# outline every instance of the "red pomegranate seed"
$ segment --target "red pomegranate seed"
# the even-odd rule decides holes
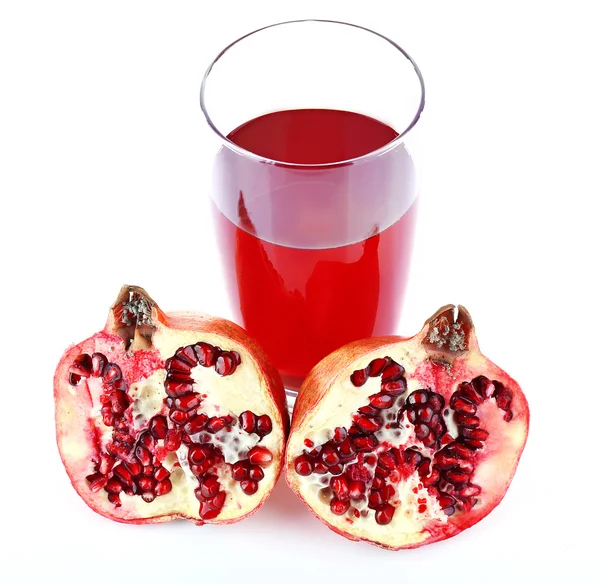
[[[191,446],[188,451],[188,459],[190,462],[190,464],[200,464],[204,462],[210,455],[210,451],[205,447],[201,445],[196,446]]]
[[[75,374],[80,377],[89,378],[92,373],[93,364],[92,362],[92,358],[90,355],[83,353],[76,358],[69,369],[69,372]]]
[[[480,419],[476,416],[471,416],[467,414],[461,413],[455,413],[454,418],[456,424],[460,426],[464,426],[470,428],[477,428],[480,423]]]
[[[387,478],[391,473],[391,471],[381,466],[377,466],[375,470],[375,475],[379,477]]]
[[[377,416],[380,413],[379,410],[371,406],[363,406],[358,409],[359,413],[369,417],[373,416]]]
[[[174,409],[169,412],[169,417],[173,422],[174,424],[181,425],[185,424],[194,416],[194,412],[184,412],[180,410]]]
[[[256,428],[256,416],[253,412],[249,411],[245,411],[240,414],[239,418],[240,426],[245,432],[249,433],[253,433]]]
[[[456,393],[460,395],[464,399],[476,405],[480,405],[483,401],[482,395],[477,392],[474,387],[472,383],[466,382],[460,384],[459,388]]]
[[[256,425],[257,425],[257,431],[260,436],[265,436],[271,433],[272,429],[272,422],[270,417],[266,414],[258,417]]]
[[[107,480],[106,476],[100,473],[94,473],[86,477],[89,483],[89,487],[92,492],[97,492],[103,488],[107,484]]]
[[[322,459],[323,463],[329,467],[337,465],[340,461],[339,455],[333,446],[328,445],[323,448],[322,453]]]
[[[267,448],[259,446],[254,446],[248,453],[248,459],[251,464],[259,465],[264,466],[268,465],[272,462],[273,458],[272,454]]]
[[[396,381],[403,375],[405,371],[403,367],[399,364],[392,360],[383,370],[381,376],[382,382]]]
[[[208,421],[206,425],[206,430],[211,433],[216,433],[224,429],[228,425],[227,423],[228,421],[226,417],[211,417]]]
[[[479,486],[473,484],[469,484],[458,490],[458,496],[464,499],[466,499],[480,494],[481,490]]]
[[[196,366],[198,363],[198,358],[194,350],[194,346],[188,345],[180,348],[175,352],[175,356],[182,361],[192,367]]]
[[[512,401],[512,397],[509,391],[502,386],[496,388],[492,395],[492,396],[496,401],[496,406],[505,411],[509,409]],[[497,383],[495,381],[494,385]]]
[[[359,426],[364,432],[371,433],[375,432],[380,429],[383,424],[382,420],[378,418],[372,418],[365,416],[360,416],[356,421],[357,426]]]
[[[228,376],[234,373],[237,366],[235,361],[229,352],[222,352],[217,359],[215,366],[215,370],[219,375],[224,376]]]
[[[490,380],[484,376],[480,376],[472,380],[472,386],[481,397],[484,400],[490,396],[494,389],[494,386]]]
[[[210,458],[198,464],[194,464],[190,465],[190,469],[195,476],[200,477],[204,475],[211,467],[215,462]]]
[[[388,501],[394,497],[396,492],[394,487],[390,484],[389,484],[384,487],[384,488],[382,492],[383,499],[387,502]]]
[[[386,483],[385,484],[385,479],[386,478],[377,476],[373,479],[371,487],[372,490],[380,490],[384,488]]]
[[[430,428],[425,424],[417,424],[415,427],[415,434],[417,438],[422,439],[427,437],[430,432]]]
[[[344,470],[344,466],[342,464],[339,464],[329,467],[329,473],[335,476],[342,474]]]
[[[378,444],[378,440],[373,436],[367,436],[365,437],[358,437],[353,440],[353,446],[356,451],[365,452],[371,451],[376,448]]]
[[[108,496],[108,500],[117,507],[121,506],[120,498],[119,494],[115,493],[109,493]]]
[[[264,477],[264,471],[258,466],[252,466],[249,471],[249,478],[258,482],[262,480]]]
[[[169,478],[161,481],[156,484],[154,491],[157,496],[161,496],[169,493],[172,489],[172,484]]]
[[[126,468],[123,464],[119,464],[113,468],[113,472],[117,477],[121,481],[127,485],[131,485],[133,480],[132,474],[129,469]]]
[[[192,418],[185,424],[184,429],[188,435],[192,435],[197,433],[201,431],[205,427],[208,420],[208,416],[204,413],[200,413]]]
[[[371,361],[369,365],[369,377],[376,377],[380,375],[383,370],[388,364],[391,360],[387,357],[383,358],[377,358]]]
[[[154,477],[156,481],[161,482],[166,479],[170,476],[170,473],[165,467],[161,466],[160,467],[156,469],[154,473]]]
[[[385,525],[389,524],[392,520],[395,512],[395,507],[388,503],[385,503],[378,508],[375,513],[375,518],[376,522],[380,525]]]
[[[251,495],[255,494],[258,489],[258,482],[254,480],[250,479],[245,479],[240,482],[240,486],[243,492],[247,495]]]
[[[371,406],[378,409],[386,409],[393,405],[394,401],[394,397],[388,393],[381,392],[370,396],[369,399]]]
[[[313,468],[313,472],[317,474],[324,474],[328,473],[330,469],[322,462],[319,461],[315,463]]]
[[[213,508],[210,504],[206,502],[202,502],[200,506],[199,514],[202,519],[206,520],[210,520],[215,518],[220,514],[220,509]]]
[[[135,448],[135,453],[137,457],[143,466],[151,465],[152,460],[152,456],[150,452],[147,448],[140,444]]]
[[[174,407],[186,412],[199,406],[201,402],[201,398],[199,394],[191,393],[181,397],[174,398]]]
[[[440,474],[438,470],[434,467],[429,475],[430,476],[424,476],[420,479],[424,487],[430,487],[436,484],[440,478]]]
[[[119,366],[113,363],[108,363],[104,370],[103,374],[103,378],[104,382],[110,384],[118,381],[122,379],[122,375],[121,370]]]
[[[304,476],[309,476],[313,471],[313,466],[309,458],[304,455],[299,455],[301,456],[297,457],[294,463],[297,474]]]
[[[311,440],[307,438],[304,440],[304,444],[307,448],[311,448],[314,446],[314,442]]]
[[[234,464],[233,465],[231,470],[232,476],[236,481],[240,481],[247,478],[249,471],[246,461],[239,461]]]
[[[382,491],[378,490],[372,490],[369,496],[369,507],[376,510],[380,506],[385,502],[382,493]]]
[[[112,426],[114,423],[114,415],[112,411],[110,406],[104,406],[101,408],[101,412],[104,425],[108,426]]]
[[[175,451],[180,447],[182,439],[181,438],[181,433],[176,429],[172,428],[168,430],[164,440],[164,444],[165,448],[169,451]]]
[[[383,382],[381,388],[382,392],[386,393],[392,396],[396,396],[400,395],[405,392],[407,388],[406,381],[402,378],[394,381]]]
[[[219,351],[217,351],[215,347],[203,342],[200,342],[193,346],[198,360],[198,364],[204,367],[211,367],[215,364]]]
[[[91,373],[93,377],[103,377],[105,368],[108,363],[107,358],[103,354],[99,353],[93,353],[92,356],[92,371]]]
[[[351,459],[355,456],[355,452],[352,444],[350,440],[346,438],[339,444],[338,449],[339,454],[342,459],[347,460]]]
[[[150,423],[150,431],[155,439],[164,439],[167,433],[168,427],[166,418],[163,416],[155,416]]]
[[[186,376],[190,376],[192,366],[191,364],[182,360],[177,357],[171,357],[165,361],[165,368],[168,373],[178,374]]]
[[[443,509],[447,507],[453,506],[453,505],[455,501],[452,496],[446,495],[441,495],[439,498],[439,503],[441,508]]]
[[[152,490],[155,486],[156,485],[156,481],[152,478],[151,477],[143,476],[138,479],[138,484],[140,488],[144,491],[148,491]]]
[[[204,477],[200,487],[202,495],[207,499],[210,499],[216,496],[219,491],[220,485],[218,479],[215,475],[209,475]]]
[[[379,456],[378,464],[387,469],[391,470],[395,469],[397,463],[393,455],[389,452],[385,452]]]
[[[487,431],[480,428],[474,429],[466,428],[462,428],[458,431],[463,437],[479,441],[485,441],[489,435]]]
[[[348,486],[349,491],[349,495],[351,499],[357,500],[362,498],[366,491],[366,487],[365,483],[358,481],[351,481]]]
[[[359,387],[363,386],[366,382],[369,376],[369,366],[365,367],[367,368],[354,371],[351,375],[350,379],[352,383],[355,387]]]
[[[460,412],[467,414],[472,415],[476,414],[477,408],[475,405],[468,402],[460,397],[455,393],[452,397],[450,401],[450,407],[454,409],[455,411]]]
[[[191,379],[168,377],[165,382],[165,390],[168,396],[172,398],[176,398],[184,395],[189,393],[193,391],[193,383]]]
[[[342,427],[337,427],[334,429],[333,438],[333,442],[337,444],[341,443],[345,440],[347,436],[347,432],[346,428]]]
[[[212,507],[216,509],[221,509],[223,506],[225,502],[226,498],[226,493],[223,491],[219,491],[212,499],[208,501],[208,504]]]
[[[336,515],[342,515],[346,513],[350,507],[350,501],[341,501],[335,498],[333,498],[330,503],[330,511]]]
[[[453,470],[448,470],[445,475],[448,481],[450,481],[455,484],[461,485],[466,483],[469,481],[470,475],[465,473],[460,472]]]
[[[343,501],[349,500],[350,496],[350,492],[347,478],[343,475],[331,478],[330,485],[334,493],[338,500]]]
[[[120,493],[123,489],[123,484],[116,477],[112,477],[114,478],[109,479],[104,487],[107,492],[112,493]]]

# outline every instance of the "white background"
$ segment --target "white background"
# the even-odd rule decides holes
[[[599,582],[598,360],[600,325],[597,304],[600,97],[600,38],[593,2],[379,2],[318,1],[106,2],[1,2],[0,7],[0,110],[1,278],[2,444],[0,466],[0,582],[163,582],[167,581],[322,582]],[[532,419],[530,437],[517,474],[504,503],[478,526],[451,540],[413,551],[394,553],[347,541],[321,526],[281,482],[257,516],[234,526],[198,528],[184,521],[156,526],[120,526],[92,513],[74,493],[60,462],[54,440],[52,374],[63,349],[102,327],[108,308],[123,282],[144,285],[166,311],[188,307],[228,316],[207,209],[209,163],[214,146],[197,103],[203,69],[222,47],[245,32],[270,22],[303,17],[332,18],[363,24],[392,37],[412,54],[423,70],[428,90],[426,113],[419,126],[424,184],[414,263],[400,332],[412,334],[440,304],[465,303],[475,319],[482,349],[521,383],[530,401]]]

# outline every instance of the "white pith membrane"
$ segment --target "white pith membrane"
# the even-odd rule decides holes
[[[247,458],[248,451],[259,442],[273,454],[273,463],[261,465],[264,475],[255,493],[249,496],[241,490],[240,483],[232,478],[229,465],[221,462],[211,468],[208,474],[215,474],[227,496],[218,516],[207,521],[214,522],[228,521],[244,516],[258,506],[271,490],[278,475],[284,440],[279,414],[252,356],[242,345],[220,335],[202,332],[171,329],[158,322],[152,340],[153,352],[157,351],[163,361],[171,357],[181,347],[201,342],[239,353],[241,361],[231,375],[221,376],[211,367],[196,366],[192,369],[193,391],[205,396],[196,411],[209,417],[231,415],[235,421],[229,433],[226,428],[213,434],[201,432],[192,436],[194,442],[202,435],[208,436],[208,441],[221,449],[226,462],[232,463]],[[69,384],[68,361],[62,370],[57,371],[57,432],[60,451],[75,487],[89,504],[104,514],[122,520],[134,520],[179,516],[199,521],[200,502],[194,492],[199,486],[199,481],[190,471],[188,460],[188,446],[184,443],[174,452],[168,453],[161,462],[170,475],[171,490],[146,503],[139,495],[120,494],[120,507],[109,501],[107,492],[103,488],[93,493],[85,477],[96,472],[94,461],[112,439],[114,428],[103,423],[100,397],[107,387],[101,378],[84,378],[75,386]],[[135,438],[148,429],[150,421],[157,415],[166,416],[169,429],[175,426],[169,418],[169,408],[164,401],[167,396],[165,389],[166,370],[160,368],[130,384],[126,392],[131,401],[124,414],[129,424],[129,432]],[[136,360],[136,355],[126,354],[124,345],[111,336],[101,333],[71,350],[73,359],[80,354],[103,353],[109,361],[121,366],[124,378],[128,383],[127,362]],[[259,435],[246,433],[239,427],[237,416],[246,409],[259,416],[267,413],[272,422],[272,431],[261,439]],[[156,450],[164,446],[164,439],[157,439]]]
[[[394,487],[394,495],[389,501],[395,510],[392,520],[386,525],[377,524],[374,510],[367,507],[375,464],[363,464],[371,472],[364,499],[350,501],[350,509],[343,515],[335,515],[329,508],[333,493],[330,487],[331,473],[302,476],[295,471],[294,460],[308,452],[312,442],[316,448],[333,438],[333,430],[338,427],[349,429],[357,416],[359,408],[369,405],[369,397],[382,391],[381,376],[369,377],[364,385],[357,387],[351,381],[352,373],[368,366],[374,359],[389,357],[404,367],[407,390],[396,399],[392,408],[380,411],[385,424],[373,434],[380,443],[373,452],[379,454],[397,446],[402,451],[413,447],[433,462],[435,453],[441,448],[427,448],[415,434],[415,427],[408,421],[406,411],[401,415],[398,429],[386,428],[387,423],[395,421],[401,404],[415,391],[427,389],[442,394],[445,400],[444,410],[449,410],[443,417],[449,436],[458,437],[458,428],[453,419],[454,410],[450,409],[450,398],[461,382],[469,382],[479,375],[508,384],[510,379],[477,351],[468,352],[442,367],[431,362],[437,373],[431,376],[428,361],[430,356],[420,343],[407,341],[387,346],[364,355],[338,373],[324,396],[290,436],[287,447],[288,479],[318,516],[332,527],[354,539],[363,539],[388,547],[397,548],[421,545],[429,539],[439,539],[440,531],[452,535],[473,524],[487,514],[501,499],[514,473],[527,433],[526,415],[521,409],[521,397],[516,395],[513,409],[514,417],[509,423],[504,420],[505,414],[491,397],[478,407],[476,415],[482,419],[481,427],[490,433],[483,447],[475,451],[475,470],[469,482],[482,488],[467,522],[459,509],[450,517],[443,511],[436,496],[429,493],[416,469],[407,477],[394,471],[384,481]],[[356,457],[344,463],[344,472],[357,461]]]

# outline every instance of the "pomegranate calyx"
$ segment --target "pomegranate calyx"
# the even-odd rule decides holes
[[[472,319],[467,310],[463,306],[450,304],[441,308],[431,317],[426,322],[426,328],[423,343],[428,349],[438,351],[448,355],[456,356],[477,347]]]
[[[158,307],[154,301],[143,288],[131,285],[126,285],[121,288],[118,296],[111,309],[107,328],[112,331],[123,339],[127,351],[140,350],[149,350],[152,346],[152,337],[156,329],[154,322],[158,314]]]

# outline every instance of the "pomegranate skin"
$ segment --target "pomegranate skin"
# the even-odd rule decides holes
[[[448,305],[438,310],[426,323],[418,334],[410,338],[394,336],[367,339],[348,344],[329,355],[313,368],[300,389],[294,411],[284,465],[287,484],[318,519],[335,532],[353,541],[364,541],[389,550],[412,549],[449,538],[473,526],[489,514],[503,499],[515,473],[527,439],[530,415],[527,401],[518,383],[481,353],[470,316],[464,307]],[[339,518],[315,495],[311,477],[303,476],[295,470],[295,459],[307,452],[306,443],[314,444],[316,448],[328,438],[331,444],[334,428],[327,425],[335,418],[339,423],[346,416],[345,429],[355,420],[357,406],[369,406],[368,396],[379,389],[370,389],[363,383],[370,366],[390,357],[406,369],[405,377],[408,388],[401,396],[399,415],[406,415],[411,406],[404,402],[410,394],[427,389],[442,395],[447,410],[451,399],[455,407],[461,407],[456,395],[463,384],[482,379],[491,380],[510,395],[510,413],[500,409],[501,396],[487,397],[479,407],[482,425],[490,432],[482,447],[473,448],[472,460],[476,467],[470,479],[475,486],[469,488],[477,494],[464,502],[458,501],[450,516],[444,518],[439,506],[431,520],[422,520],[416,511],[412,516],[420,519],[403,523],[406,532],[398,533],[393,522],[380,525],[376,522],[374,509],[368,510],[368,517],[355,518],[351,511]],[[417,508],[396,485],[396,514]],[[447,431],[437,447],[439,451],[451,440],[449,415],[447,419]],[[429,506],[444,496],[443,491],[435,497],[422,488],[418,495],[425,493]],[[461,469],[455,467],[442,473],[456,472],[452,477],[462,480]],[[388,449],[381,443],[373,452],[378,456]],[[440,323],[449,326],[450,334],[444,339]],[[461,442],[460,436],[473,430],[459,429],[454,441]],[[428,453],[421,442],[416,440],[410,444]],[[438,464],[438,454],[431,454],[431,464]],[[350,380],[355,371],[362,374],[354,376],[358,387]],[[415,470],[417,486],[423,487]],[[402,476],[398,484],[408,479]]]
[[[281,472],[285,442],[290,427],[284,388],[278,373],[259,346],[237,325],[224,319],[193,312],[164,313],[141,287],[124,286],[110,311],[104,329],[82,342],[66,350],[57,366],[54,379],[56,437],[60,456],[73,487],[91,509],[114,521],[137,524],[165,522],[176,519],[186,519],[198,524],[230,524],[251,516],[262,506],[270,494]],[[214,402],[222,398],[229,405],[239,405],[240,410],[234,412],[231,433],[242,440],[248,436],[238,427],[237,416],[244,410],[255,410],[270,419],[272,428],[268,436],[254,434],[249,446],[229,455],[216,452],[214,465],[204,475],[208,485],[218,466],[220,490],[213,503],[199,501],[200,486],[183,466],[191,465],[186,456],[196,444],[185,434],[184,423],[177,427],[169,416],[179,406],[179,414],[192,418],[196,411],[180,412],[199,401],[189,395],[169,400],[165,387],[169,380],[168,364],[182,348],[209,343],[235,364],[224,373],[217,373],[216,362],[206,367],[195,366],[201,374],[197,396],[210,403],[211,390],[215,390]],[[252,497],[244,494],[238,483],[228,483],[227,457],[238,453],[242,460],[256,440],[267,446],[273,458],[263,470],[264,477]],[[90,356],[104,355],[108,364],[104,369],[104,376],[73,376],[75,362],[83,363],[83,369],[90,366]],[[99,413],[98,394],[113,395],[111,408],[119,414],[114,414],[115,426],[105,426]],[[146,304],[147,313],[124,323],[123,311],[132,297]],[[106,470],[107,447],[108,442],[130,452],[112,457],[112,469],[120,465],[119,474]],[[118,504],[110,501],[111,495],[104,487],[113,488],[114,482],[107,484],[111,476],[121,481]],[[122,490],[131,481],[132,469],[139,473],[133,480],[137,494],[129,495]],[[134,440],[131,445],[115,439],[119,432],[117,424],[125,424],[124,440]],[[169,439],[176,443],[177,451],[170,451],[166,446]],[[178,438],[164,434],[167,428],[179,432]],[[98,488],[92,479],[99,474],[104,475],[96,483],[105,485]],[[95,368],[102,367],[102,357],[95,357]],[[127,399],[114,388],[124,389]],[[142,460],[150,465],[140,470]],[[203,432],[218,446],[209,432]],[[181,445],[182,436],[190,443]],[[187,449],[182,460],[178,454]],[[235,391],[240,383],[243,391]]]

